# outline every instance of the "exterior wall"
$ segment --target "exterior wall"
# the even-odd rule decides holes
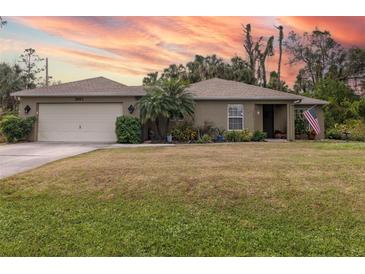
[[[227,113],[228,104],[243,104],[244,110],[244,128],[252,131],[259,130],[263,130],[262,104],[271,104],[275,105],[274,110],[274,128],[287,132],[288,124],[288,116],[292,124],[289,130],[294,131],[294,109],[291,109],[288,113],[288,101],[238,101],[240,100],[232,101],[200,101],[196,101],[194,125],[197,126],[203,125],[205,121],[213,123],[215,127],[217,127],[228,130]],[[288,138],[294,138],[294,132],[288,134]]]
[[[135,109],[131,115],[128,111],[128,107],[131,105],[135,105],[137,101],[137,97],[76,97],[78,98],[72,97],[23,97],[20,99],[19,110],[19,114],[24,117],[29,117],[34,116],[38,118],[38,111],[40,103],[75,103],[114,103],[118,102],[123,104],[123,115],[130,116],[139,117],[138,109]],[[37,141],[37,134],[38,124],[36,120],[32,133],[29,138],[30,141]],[[26,105],[30,105],[31,109],[29,113],[25,115],[24,109]]]
[[[194,123],[195,126],[200,126],[204,124],[204,122],[212,122],[215,127],[221,128],[227,130],[228,128],[228,122],[227,118],[228,114],[228,104],[243,104],[244,110],[244,128],[251,131],[255,130],[254,125],[254,113],[255,105],[253,102],[245,101],[197,101],[195,106]]]
[[[263,129],[263,117],[262,112],[263,114],[263,105],[261,104],[255,104],[254,117],[254,130],[262,131]]]
[[[274,128],[287,132],[288,140],[293,140],[295,136],[295,129],[294,124],[295,118],[294,113],[294,106],[291,102],[285,101],[246,101],[234,100],[232,101],[200,100],[196,102],[194,121],[194,126],[202,126],[205,121],[213,123],[214,127],[218,127],[227,130],[228,124],[227,120],[228,116],[227,112],[228,104],[243,104],[244,108],[244,128],[253,131],[263,129],[262,108],[262,104],[271,104],[275,105],[274,110]],[[40,103],[105,103],[109,102],[113,103],[118,102],[123,103],[123,115],[130,116],[139,117],[139,112],[136,108],[132,115],[128,111],[129,105],[135,105],[137,101],[137,97],[85,97],[81,98],[69,97],[21,97],[19,107],[21,116],[25,117],[38,116],[38,107]],[[319,139],[324,139],[324,115],[321,107],[317,106],[318,119],[322,130],[321,134],[315,138]],[[36,121],[30,140],[37,141],[37,131],[38,125]],[[27,104],[32,108],[28,114],[24,114],[24,108]],[[296,107],[311,107],[301,105]]]

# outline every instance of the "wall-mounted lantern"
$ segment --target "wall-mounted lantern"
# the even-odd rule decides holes
[[[25,115],[26,114],[28,114],[30,112],[31,108],[29,105],[26,105],[24,108]]]
[[[128,108],[129,113],[132,114],[134,112],[135,108],[133,105],[130,105]]]

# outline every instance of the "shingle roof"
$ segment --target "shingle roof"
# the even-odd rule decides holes
[[[189,88],[189,91],[192,93],[196,100],[290,100],[295,101],[300,100],[302,101],[295,104],[315,104],[322,105],[328,103],[325,101],[316,99],[280,91],[247,84],[240,82],[215,78],[207,80],[203,81],[192,84]]]
[[[102,77],[97,77],[88,79],[60,84],[47,87],[43,87],[27,90],[22,90],[11,94],[14,96],[24,97],[41,96],[58,96],[62,97],[73,96],[143,96],[145,93],[142,86],[128,86],[106,78]]]
[[[192,84],[189,88],[196,100],[290,100],[294,101],[301,100],[298,104],[305,105],[322,105],[328,102],[316,99],[256,86],[234,81],[213,78]],[[99,77],[82,80],[46,87],[42,87],[29,90],[24,90],[12,93],[13,96],[24,97],[54,97],[81,96],[142,96],[146,94],[142,86],[128,86],[103,77]]]

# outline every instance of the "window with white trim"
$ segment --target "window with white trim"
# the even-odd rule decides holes
[[[229,104],[228,107],[228,130],[243,130],[244,126],[244,116],[243,105],[241,104]]]

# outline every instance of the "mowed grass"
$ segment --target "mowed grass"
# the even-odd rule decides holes
[[[258,143],[203,145],[184,145],[173,147],[106,149],[55,162],[34,170],[0,181],[0,256],[365,256],[365,143],[294,142],[290,143]]]

